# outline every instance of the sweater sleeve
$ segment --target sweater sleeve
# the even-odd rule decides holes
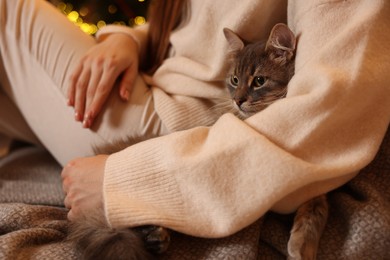
[[[311,1],[289,1],[289,24],[299,37],[296,61],[296,73],[290,83],[288,96],[243,122],[230,114],[225,114],[212,127],[198,127],[146,141],[109,156],[106,165],[104,183],[105,210],[108,222],[113,226],[133,226],[147,224],[161,225],[188,234],[205,237],[219,237],[229,235],[249,225],[268,211],[289,212],[294,210],[305,200],[338,187],[350,179],[374,158],[390,120],[390,93],[388,85],[390,81],[390,54],[386,49],[390,42],[389,16],[390,2],[377,0],[337,1]]]

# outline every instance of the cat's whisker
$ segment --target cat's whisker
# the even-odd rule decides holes
[[[230,95],[225,95],[223,96],[212,98],[212,101],[216,103],[219,101],[226,101],[231,100]]]
[[[265,96],[265,97],[253,103],[251,104],[257,106],[257,105],[261,106],[266,107],[279,100],[285,97],[287,93],[287,88],[285,88],[278,91],[274,91],[273,93],[268,93],[272,95]]]
[[[214,113],[220,114],[220,115],[231,112],[231,111],[233,108],[230,99],[227,99],[222,102],[218,103],[215,105],[209,108],[209,112],[210,111]]]
[[[223,101],[221,101],[221,102],[214,105],[213,107],[217,107],[226,106],[230,105],[231,107],[231,101],[232,103],[231,99],[227,99]]]

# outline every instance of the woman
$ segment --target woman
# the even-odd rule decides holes
[[[1,0],[1,66],[2,106],[13,114],[12,122],[1,121],[1,131],[11,136],[42,144],[65,166],[62,174],[69,219],[88,218],[97,208],[109,225],[116,227],[155,224],[196,236],[219,237],[231,234],[250,224],[269,210],[284,213],[292,212],[304,201],[338,187],[352,178],[373,159],[388,126],[390,117],[388,88],[390,55],[385,49],[389,41],[388,13],[390,4],[381,0],[335,1],[275,1],[218,1],[196,0],[182,5],[177,1],[157,1],[154,15],[149,28],[107,27],[98,33],[97,41],[81,33],[42,0]],[[227,26],[248,41],[265,39],[273,25],[287,20],[289,25],[299,38],[296,60],[296,74],[290,83],[287,97],[243,122],[229,113],[217,119],[209,110],[224,93],[223,81],[226,68],[227,48],[222,29]],[[93,147],[123,139],[129,136],[157,137],[113,154],[93,156]],[[138,75],[138,64],[147,69],[152,76]],[[148,60],[147,54],[161,44],[162,48]],[[159,36],[153,36],[157,26],[167,29]],[[123,75],[118,86],[111,89],[119,75]],[[167,11],[175,14],[171,21]],[[169,39],[169,48],[164,40]]]

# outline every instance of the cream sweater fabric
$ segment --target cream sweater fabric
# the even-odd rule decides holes
[[[390,43],[390,2],[381,0],[327,1],[321,0],[307,1],[303,0],[279,1],[192,0],[189,19],[171,35],[172,54],[154,75],[151,83],[156,110],[166,126],[173,134],[143,142],[110,156],[106,164],[104,183],[104,192],[106,216],[112,226],[131,226],[153,223],[195,236],[218,237],[229,235],[249,225],[269,210],[285,213],[293,211],[305,200],[338,187],[352,178],[373,159],[389,124],[390,116],[390,53],[387,49]],[[290,83],[287,97],[243,122],[231,114],[225,114],[216,121],[209,109],[213,99],[223,96],[223,83],[226,70],[227,45],[222,32],[223,27],[230,27],[248,41],[266,39],[271,28],[276,22],[286,22],[287,13],[289,27],[298,35],[298,46],[296,58],[296,73]],[[99,33],[99,37],[114,32],[128,33],[138,41],[141,47],[141,57],[145,43],[145,29],[133,29],[108,26]]]

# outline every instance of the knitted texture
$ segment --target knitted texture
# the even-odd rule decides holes
[[[62,240],[66,237],[67,229],[66,210],[58,204],[63,200],[63,195],[57,191],[61,190],[60,173],[61,168],[49,154],[38,148],[26,148],[15,151],[0,161],[0,259],[79,259],[80,255],[75,246]],[[373,162],[366,167],[351,181],[329,194],[330,216],[321,241],[318,254],[318,259],[390,259],[390,253],[390,203],[390,135],[388,131],[380,150]],[[165,260],[233,259],[285,259],[288,237],[294,215],[280,215],[273,213],[268,213],[261,219],[235,234],[225,238],[213,239],[198,238],[174,232],[170,249],[160,258]],[[12,189],[8,189],[10,182],[14,183]],[[42,183],[48,186],[42,190]]]

